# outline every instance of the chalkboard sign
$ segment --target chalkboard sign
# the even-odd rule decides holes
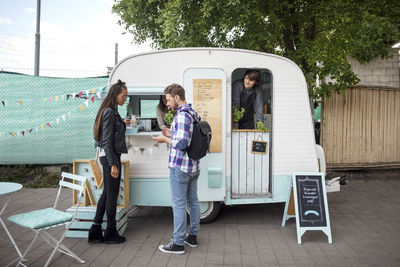
[[[328,241],[331,245],[332,241],[328,207],[326,195],[325,182],[325,178],[323,173],[312,173],[308,174],[304,173],[295,173],[293,176],[292,183],[294,195],[295,212],[298,241],[301,245],[301,237],[306,231],[313,230],[322,230],[328,237]],[[290,203],[288,198],[287,205]]]
[[[260,141],[252,140],[252,145],[251,152],[254,153],[262,154],[266,154],[267,148],[267,141]]]
[[[300,223],[299,221],[301,227],[326,226],[326,216],[324,202],[324,196],[322,188],[322,176],[315,176],[297,175],[296,178],[296,184],[297,196],[298,208]]]

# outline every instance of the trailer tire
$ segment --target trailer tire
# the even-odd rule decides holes
[[[208,202],[199,202],[200,206],[200,224],[205,224],[213,222],[217,217],[219,213],[221,205],[221,202],[216,202],[210,201]],[[190,212],[188,208],[188,206],[186,206],[186,210],[189,216],[190,216]]]

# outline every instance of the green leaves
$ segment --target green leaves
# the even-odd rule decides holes
[[[379,56],[386,57],[391,54],[391,46],[400,39],[400,1],[384,0],[338,0],[334,1],[304,0],[201,0],[153,0],[149,1],[139,0],[117,0],[113,7],[113,12],[119,15],[121,24],[132,34],[135,42],[142,43],[151,38],[154,48],[191,47],[226,47],[247,49],[277,54],[287,57],[297,63],[305,74],[311,97],[318,98],[333,91],[340,92],[358,83],[358,79],[354,74],[348,62],[349,55],[362,63],[366,63]],[[317,76],[322,83],[319,88],[315,83]]]
[[[165,120],[166,125],[170,126],[173,120],[175,115],[176,115],[176,111],[174,110],[170,110],[165,114],[164,118],[164,122]]]
[[[245,110],[242,106],[240,112],[236,106],[233,106],[233,110],[232,112],[233,118],[232,118],[234,122],[239,122],[242,118],[244,114]]]

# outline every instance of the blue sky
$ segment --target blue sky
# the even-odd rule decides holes
[[[47,76],[70,77],[86,77],[104,75],[108,66],[114,66],[114,49],[115,43],[119,43],[119,60],[133,53],[151,50],[148,43],[138,46],[131,43],[132,37],[130,33],[123,35],[124,29],[117,24],[117,16],[111,13],[112,0],[41,0],[41,44],[40,75]],[[11,71],[33,74],[36,24],[36,0],[1,0],[0,5],[0,69]]]

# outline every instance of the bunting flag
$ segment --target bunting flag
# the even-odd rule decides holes
[[[40,103],[40,102],[44,103],[49,102],[47,103],[52,103],[53,101],[57,102],[61,99],[63,102],[65,99],[65,95],[68,102],[72,95],[73,100],[77,95],[80,99],[83,95],[83,91],[85,94],[85,98],[88,99],[96,95],[100,98],[101,94],[99,93],[95,94],[98,90],[96,89],[101,88],[105,88],[103,87],[97,87],[99,88],[81,90],[77,94],[76,92],[67,94],[54,96],[50,96],[39,99],[17,99],[11,100],[11,103],[15,102],[17,105],[22,106],[27,104]],[[1,103],[3,107],[6,107],[9,102],[9,101],[4,99],[0,99]]]
[[[72,112],[71,111],[67,113],[57,117],[55,120],[49,121],[35,128],[26,129],[18,131],[12,131],[8,132],[9,134],[14,137],[19,136],[27,136],[28,133],[31,134],[33,129],[35,129],[36,133],[39,133],[39,127],[43,133],[46,129],[46,126],[50,127],[48,128],[53,128],[54,124],[59,125],[60,121],[60,117],[64,122],[66,121],[66,117],[71,118],[71,113],[76,113],[78,112],[78,108],[82,112],[84,108],[84,104],[80,104],[79,106],[74,107],[73,111]],[[94,103],[94,96],[93,96],[85,101],[84,102],[86,108],[89,108],[89,103]],[[0,136],[2,136],[2,133],[8,133],[0,130]],[[4,107],[6,103],[3,103],[6,101],[2,101]],[[49,102],[52,101],[50,96],[49,101]],[[89,101],[92,100],[91,102]]]
[[[101,93],[99,92],[96,94],[100,100],[101,97]]]

